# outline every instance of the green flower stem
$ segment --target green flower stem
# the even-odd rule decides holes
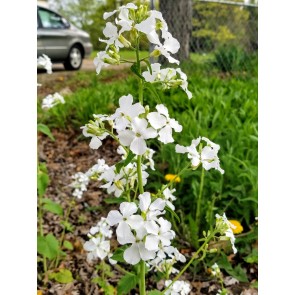
[[[146,294],[145,277],[145,261],[142,260],[140,263],[140,285],[139,283],[140,289],[140,295],[144,295]]]
[[[163,294],[173,285],[174,281],[175,282],[179,279],[186,270],[198,256],[201,251],[203,251],[204,252],[202,256],[197,260],[201,261],[206,255],[206,251],[203,250],[206,250],[208,242],[210,241],[213,236],[214,238],[215,232],[212,232],[205,240],[201,247],[196,251],[190,260],[185,266],[172,281],[166,288],[165,290],[160,293]]]
[[[70,201],[70,206],[68,208],[66,213],[65,222],[68,222],[69,216],[72,208],[75,202],[73,200],[71,203]],[[65,226],[64,226],[61,237],[59,242],[60,246],[61,249],[64,241],[65,231]],[[55,268],[59,267],[58,266],[58,264],[60,260],[60,256],[58,253],[55,263]]]
[[[200,221],[202,197],[203,193],[204,181],[205,170],[206,169],[202,168],[200,184],[200,188],[198,197],[197,201],[196,216],[197,236],[198,234],[199,236],[200,228]]]
[[[136,47],[136,57],[137,63],[138,73],[141,74],[141,67],[139,55],[139,37],[137,38]],[[139,78],[139,101],[143,106],[143,83],[142,79]]]
[[[142,156],[138,155],[137,158],[137,170],[138,180],[139,190],[140,194],[144,193],[143,183],[142,178],[141,161]]]

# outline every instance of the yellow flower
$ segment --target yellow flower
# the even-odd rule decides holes
[[[37,290],[37,295],[42,295],[44,293],[40,290]]]
[[[165,176],[165,180],[168,181],[175,182],[179,183],[181,180],[179,176],[172,174],[166,174]]]
[[[243,227],[239,221],[235,220],[228,220],[231,224],[235,226],[235,228],[232,228],[233,233],[236,234],[241,234],[239,233],[243,232]]]

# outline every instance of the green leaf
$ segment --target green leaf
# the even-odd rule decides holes
[[[138,64],[136,63],[134,63],[130,68],[133,73],[137,75],[137,76],[143,80],[145,80],[143,76],[139,73]]]
[[[119,173],[122,168],[126,166],[134,159],[135,155],[136,154],[134,154],[130,151],[129,151],[127,156],[125,160],[121,161],[115,165],[116,169],[116,172]]]
[[[145,83],[145,86],[151,93],[153,95],[157,98],[157,103],[162,103],[161,99],[158,93],[155,89],[151,83]]]
[[[48,236],[38,236],[37,239],[37,252],[45,257],[50,259],[51,260],[56,258],[59,254],[60,253],[59,244],[58,240],[51,234],[46,235]]]
[[[60,269],[59,272],[55,273],[51,273],[49,276],[50,279],[54,279],[56,281],[60,283],[64,283],[64,284],[72,282],[74,280],[72,274],[70,270],[66,269]]]
[[[55,139],[50,130],[46,125],[40,123],[38,124],[37,125],[37,131],[38,131],[48,136],[51,140],[55,141]]]
[[[119,262],[125,262],[124,258],[123,257],[124,252],[127,248],[128,246],[126,245],[118,248],[117,248],[113,255],[112,254],[111,259],[115,260]]]
[[[118,290],[118,295],[128,294],[131,290],[135,288],[138,282],[138,279],[136,275],[132,274],[128,274],[123,277],[122,277],[118,283],[118,287],[117,292]]]
[[[63,209],[60,204],[57,203],[49,199],[45,198],[44,200],[43,198],[43,204],[44,202],[43,208],[48,211],[58,215],[61,216],[63,216]]]
[[[248,280],[246,272],[241,266],[239,263],[234,269],[228,260],[226,256],[222,251],[221,253],[221,257],[217,263],[219,266],[219,267],[224,269],[227,273],[235,278],[241,282],[248,282]]]
[[[157,290],[151,290],[153,291],[149,291],[148,294],[149,295],[159,295],[163,293]]]
[[[105,201],[104,202],[108,204],[116,204],[121,203],[125,201],[127,201],[123,198],[107,198],[103,200]]]
[[[71,242],[70,242],[66,240],[65,240],[63,244],[64,247],[69,250],[73,250],[74,248]]]
[[[104,294],[107,295],[112,295],[116,294],[115,289],[115,288],[111,285],[105,280],[104,280],[100,277],[96,277],[94,278],[90,281],[97,284],[104,290]]]
[[[70,222],[63,220],[59,223],[63,226],[64,226],[65,230],[69,232],[73,232],[74,230],[74,224],[73,226]]]
[[[166,210],[172,214],[177,220],[178,223],[181,223],[179,216],[177,215],[175,211],[173,211],[170,207],[166,206],[165,209]]]
[[[37,177],[37,186],[38,194],[41,198],[44,195],[46,190],[49,183],[49,179],[46,166],[44,163],[40,163],[38,166]]]
[[[148,60],[144,59],[143,62],[145,62],[147,65],[149,71],[152,76],[152,70],[150,62]]]
[[[246,262],[251,264],[252,263],[258,263],[258,251],[255,247],[250,254],[246,257],[244,259]]]

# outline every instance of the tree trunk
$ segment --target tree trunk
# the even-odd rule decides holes
[[[179,41],[180,45],[180,50],[172,56],[181,61],[189,58],[190,44],[190,40],[192,28],[192,0],[160,0],[160,10],[163,16],[167,23],[169,32]]]

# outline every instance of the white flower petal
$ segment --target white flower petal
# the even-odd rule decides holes
[[[137,208],[138,209],[136,204],[132,202],[131,203],[127,202],[122,202],[120,205],[120,210],[123,216],[124,217],[128,217],[132,215],[137,212]]]
[[[152,221],[146,221],[145,226],[146,229],[149,234],[157,235],[159,232],[160,228],[153,219]]]
[[[130,227],[125,221],[119,223],[119,226],[118,226],[116,231],[117,237],[118,242],[122,245],[130,243],[134,243],[135,242],[135,238],[132,232]]]
[[[96,249],[97,245],[91,240],[90,241],[86,241],[83,246],[84,250],[89,251],[94,251]]]
[[[148,209],[151,203],[151,197],[149,192],[144,192],[143,194],[139,195],[139,207],[141,211],[146,212]]]
[[[126,221],[130,226],[131,228],[136,230],[137,229],[141,227],[142,227],[144,221],[142,217],[139,215],[133,215],[129,217],[128,217]]]
[[[168,124],[167,126],[160,130],[158,134],[159,134],[159,141],[163,142],[165,144],[174,142],[174,140],[172,136],[172,129]]]
[[[147,250],[153,251],[154,249],[154,251],[159,249],[159,240],[158,236],[152,235],[148,235],[146,238],[145,242],[145,246]]]
[[[120,143],[124,146],[130,146],[130,145],[133,140],[135,135],[133,131],[129,130],[123,130],[125,131],[120,131],[118,135],[118,137],[120,141]]]
[[[92,137],[92,138],[89,145],[90,147],[90,148],[94,149],[98,149],[102,144],[102,141],[97,137],[96,136]]]
[[[152,259],[154,259],[156,255],[156,252],[154,251],[149,251],[149,250],[145,248],[145,246],[143,242],[140,242],[138,246],[140,255],[142,259],[142,260],[146,261]]]
[[[107,221],[110,225],[111,226],[115,225],[122,221],[123,217],[119,212],[120,211],[115,210],[111,210],[108,214],[107,219]]]
[[[138,263],[140,260],[140,255],[139,251],[138,246],[137,244],[132,244],[131,247],[127,248],[124,252],[123,256],[125,261],[130,264],[134,265]]]
[[[158,129],[162,128],[166,123],[166,118],[164,116],[157,112],[152,112],[147,115],[147,118],[149,122],[153,128]]]
[[[187,153],[188,151],[187,152],[187,147],[179,145],[178,143],[175,148],[175,151],[178,153]]]
[[[134,154],[138,155],[142,155],[146,152],[147,148],[147,147],[146,143],[144,139],[140,137],[135,137],[131,143],[130,145],[130,149]]]
[[[149,209],[152,211],[156,211],[157,210],[161,211],[165,208],[165,204],[166,204],[164,200],[160,198],[158,198],[150,205]]]

